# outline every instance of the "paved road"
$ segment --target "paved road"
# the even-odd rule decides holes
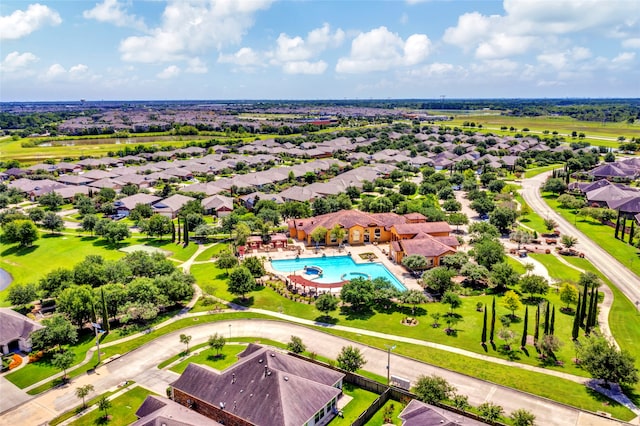
[[[386,376],[387,352],[358,344],[302,326],[277,321],[259,320],[235,320],[199,325],[163,336],[105,366],[98,368],[95,374],[78,377],[67,387],[54,390],[33,399],[14,410],[4,414],[0,419],[1,425],[40,425],[80,402],[74,393],[76,387],[89,383],[94,385],[96,393],[101,393],[127,380],[132,380],[163,395],[167,385],[178,377],[174,373],[158,370],[155,365],[184,349],[179,342],[179,334],[186,333],[192,336],[192,345],[205,342],[210,335],[217,332],[230,337],[253,336],[287,342],[292,334],[301,337],[310,350],[334,360],[342,347],[348,344],[360,347],[367,361],[366,369],[382,376]],[[477,405],[486,401],[493,401],[504,407],[507,413],[519,408],[525,408],[535,413],[540,424],[567,425],[617,425],[621,423],[588,414],[541,398],[465,376],[396,355],[391,353],[391,373],[414,381],[420,375],[438,374],[457,387],[459,393],[468,395],[470,403]]]
[[[601,272],[634,303],[640,301],[640,278],[580,231],[572,224],[563,218],[548,206],[541,196],[539,189],[551,172],[547,172],[522,181],[522,196],[532,209],[542,217],[554,219],[558,223],[560,232],[572,235],[578,238],[578,243],[576,247],[579,251],[584,252],[586,256],[597,269]],[[613,238],[613,229],[610,236]]]

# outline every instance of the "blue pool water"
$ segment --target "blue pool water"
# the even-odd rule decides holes
[[[277,271],[289,274],[295,273],[315,282],[324,283],[334,283],[360,276],[374,278],[383,277],[390,281],[393,286],[401,291],[407,290],[402,283],[383,265],[379,263],[371,263],[357,264],[348,256],[332,256],[330,257],[289,259],[281,260],[271,260],[272,267]],[[307,275],[303,273],[305,266],[316,266],[321,268],[323,272],[321,278],[314,274]]]

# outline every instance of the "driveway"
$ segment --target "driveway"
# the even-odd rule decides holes
[[[548,172],[523,180],[521,193],[524,199],[533,210],[542,217],[555,220],[561,233],[571,235],[578,238],[576,249],[584,253],[590,262],[601,272],[637,306],[640,301],[640,278],[590,239],[571,223],[566,220],[548,206],[540,194],[539,189],[552,172]],[[610,238],[614,238],[612,229]]]
[[[70,385],[46,393],[29,401],[18,408],[4,414],[0,419],[0,424],[41,424],[80,403],[74,392],[76,387],[89,383],[94,385],[96,394],[106,391],[127,380],[132,380],[161,394],[169,383],[177,377],[174,373],[157,370],[156,366],[162,361],[180,352],[184,347],[179,342],[179,334],[184,333],[192,336],[192,345],[205,342],[209,336],[217,332],[227,337],[253,336],[287,342],[293,334],[301,337],[308,349],[328,358],[335,359],[343,345],[353,345],[361,349],[367,362],[366,369],[382,376],[386,376],[387,352],[369,347],[306,327],[278,321],[244,319],[199,325],[163,336],[97,370],[95,374],[82,376],[73,380]],[[470,404],[477,405],[487,400],[502,405],[507,413],[520,408],[525,408],[535,413],[539,424],[569,425],[618,425],[618,422],[596,416],[531,395],[399,356],[391,353],[391,374],[415,381],[419,375],[437,374],[445,378],[463,394],[468,395]]]

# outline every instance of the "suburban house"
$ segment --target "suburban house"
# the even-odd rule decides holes
[[[223,217],[229,215],[233,210],[233,198],[221,195],[213,195],[202,200],[201,203],[205,211],[205,214],[214,214],[218,217]]]
[[[153,205],[154,212],[171,218],[175,218],[184,205],[191,201],[195,200],[195,198],[190,197],[179,194],[174,194],[174,195],[156,202]]]
[[[300,426],[324,425],[337,414],[337,400],[341,397],[344,374],[290,355],[272,351],[255,344],[250,344],[239,356],[239,361],[224,371],[219,372],[208,367],[190,363],[179,379],[172,383],[172,400],[218,422],[229,425]]]
[[[398,416],[402,421],[402,426],[451,426],[463,423],[466,425],[477,426],[485,425],[484,423],[475,420],[468,417],[464,417],[459,414],[412,399]]]
[[[170,426],[221,426],[221,424],[197,412],[175,402],[169,399],[149,394],[135,414],[139,419],[130,426],[159,426],[163,425]]]
[[[33,332],[45,328],[40,324],[19,313],[7,308],[0,308],[0,339],[0,347],[3,354],[7,354],[15,351],[30,352],[32,348],[31,335]]]
[[[136,205],[141,204],[152,205],[162,198],[150,194],[138,193],[115,201],[114,204],[117,214],[123,216],[128,216],[130,212],[134,209]]]

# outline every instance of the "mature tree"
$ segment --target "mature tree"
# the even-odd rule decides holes
[[[32,283],[14,283],[8,287],[8,291],[7,300],[13,305],[24,307],[33,301],[37,299],[38,293],[38,289],[36,284]]]
[[[42,227],[48,230],[53,233],[54,232],[61,232],[64,228],[64,223],[61,217],[56,214],[57,213],[51,212],[46,212],[42,221]]]
[[[476,243],[471,253],[477,263],[491,270],[499,263],[503,262],[505,256],[503,245],[497,240],[485,238]]]
[[[90,393],[94,391],[94,386],[91,384],[85,384],[87,385],[80,386],[76,388],[75,393],[76,397],[81,398],[82,400],[82,405],[83,409],[87,407],[86,406],[85,397],[89,395]]]
[[[96,234],[101,236],[107,240],[111,244],[116,244],[125,239],[131,236],[130,230],[126,224],[122,222],[117,222],[104,219],[100,221],[96,224],[95,231]]]
[[[57,310],[62,313],[65,313],[77,327],[81,327],[93,317],[93,308],[95,301],[94,295],[90,287],[85,285],[81,286],[74,285],[66,288],[60,293],[57,299]]]
[[[578,241],[577,238],[570,235],[565,234],[561,236],[561,244],[565,246],[568,249],[576,245]]]
[[[560,300],[567,305],[566,308],[569,309],[570,305],[576,303],[578,299],[579,295],[577,288],[573,285],[569,283],[564,283],[560,289]]]
[[[46,327],[36,331],[31,336],[34,349],[41,350],[47,350],[56,347],[60,348],[61,345],[66,344],[74,344],[77,340],[77,330],[70,321],[60,314],[55,314],[48,318],[42,319],[42,325]]]
[[[451,290],[454,286],[452,279],[455,276],[456,272],[445,267],[439,266],[441,267],[436,267],[424,273],[422,279],[423,284],[438,293],[443,294],[447,291]]]
[[[474,285],[485,284],[490,275],[488,269],[484,266],[469,262],[470,263],[465,264],[460,271],[460,275],[464,276],[469,284]]]
[[[316,308],[325,315],[329,315],[329,312],[333,311],[337,308],[338,304],[338,299],[330,293],[323,293],[316,299],[315,304]]]
[[[310,217],[312,214],[311,208],[307,202],[288,201],[284,203],[280,206],[280,211],[282,215],[285,219],[292,218],[303,218]]]
[[[390,212],[393,208],[393,202],[387,197],[379,197],[372,200],[369,204],[369,211],[375,213],[381,213]]]
[[[216,351],[216,356],[220,356],[220,352],[224,347],[226,343],[226,339],[224,338],[222,334],[216,333],[215,334],[209,337],[207,342],[210,348]]]
[[[54,297],[63,289],[74,283],[74,275],[71,270],[63,268],[58,268],[47,273],[44,277],[40,279],[39,284],[40,289],[42,292],[44,297]]]
[[[475,211],[480,215],[484,215],[494,210],[496,204],[491,199],[485,196],[486,197],[481,197],[477,198],[470,203],[470,208]]]
[[[522,307],[522,303],[517,293],[512,290],[510,290],[505,293],[502,301],[502,305],[506,308],[511,311],[512,318],[515,318],[515,311],[520,309]]]
[[[108,396],[102,396],[98,401],[98,406],[99,410],[104,412],[104,414],[103,418],[107,419],[108,417],[108,411],[111,407],[112,405],[111,401],[106,397]]]
[[[154,213],[153,209],[150,204],[137,203],[134,208],[130,211],[129,218],[135,222],[137,222],[142,219],[147,219],[151,217]]]
[[[83,217],[81,224],[81,228],[85,231],[89,231],[92,235],[99,220],[97,216],[93,214],[88,214]]]
[[[478,411],[481,418],[486,421],[492,424],[500,420],[504,412],[504,408],[492,402],[484,402],[478,406]]]
[[[497,206],[491,213],[490,217],[489,222],[495,226],[503,233],[504,233],[512,227],[515,222],[517,218],[517,213],[514,209],[507,207]]]
[[[153,214],[149,219],[147,223],[147,231],[150,236],[157,236],[161,238],[161,240],[163,235],[171,234],[172,230],[172,222],[169,217],[158,214]]]
[[[375,288],[372,281],[364,278],[358,277],[344,284],[340,293],[340,297],[345,303],[349,303],[352,309],[358,311],[368,309],[374,301],[375,295]]]
[[[242,263],[242,266],[246,267],[251,273],[255,277],[260,277],[264,276],[266,272],[264,266],[263,261],[260,257],[250,256],[246,257]]]
[[[400,301],[403,303],[410,304],[412,307],[412,315],[415,315],[415,310],[417,305],[428,302],[428,300],[424,292],[416,289],[412,289],[404,292],[400,294]]]
[[[34,222],[38,222],[42,221],[45,215],[45,211],[41,208],[36,207],[38,208],[29,209],[28,215],[29,219]]]
[[[149,302],[144,302],[130,301],[119,308],[120,321],[123,323],[127,323],[133,321],[138,321],[145,323],[156,318],[159,311],[159,305]]]
[[[351,372],[355,372],[363,367],[367,363],[363,356],[359,348],[352,346],[344,346],[336,359],[338,367],[346,371]]]
[[[535,423],[535,415],[527,410],[523,409],[517,409],[511,413],[509,417],[511,420],[513,426],[533,426]]]
[[[467,215],[465,213],[455,212],[456,213],[452,213],[448,216],[447,221],[450,225],[455,225],[456,227],[456,233],[459,229],[460,224],[461,225],[465,225],[469,223],[469,219]]]
[[[541,340],[538,345],[540,350],[545,357],[553,357],[554,352],[558,351],[562,345],[562,343],[555,335],[551,334],[545,334]]]
[[[221,269],[224,269],[228,276],[228,269],[234,267],[238,265],[238,260],[236,256],[232,253],[228,251],[223,251],[220,255],[216,261],[216,266]]]
[[[559,194],[567,190],[567,186],[563,179],[559,178],[548,178],[541,188],[542,192],[550,192],[555,194]]]
[[[445,292],[441,300],[442,304],[447,304],[450,306],[450,310],[449,315],[451,316],[453,315],[453,311],[462,305],[462,301],[460,297],[455,292],[451,291],[446,291],[448,292]]]
[[[604,337],[593,332],[578,348],[578,356],[580,360],[580,365],[594,378],[603,380],[607,383],[611,382],[633,386],[639,381],[638,370],[635,366],[635,360],[627,351],[619,351],[613,343]]]
[[[488,222],[475,222],[470,225],[468,230],[471,235],[471,242],[476,243],[485,239],[490,239],[499,237],[500,233],[498,229],[493,225]]]
[[[243,300],[246,299],[246,293],[254,290],[256,285],[255,279],[249,269],[243,266],[241,266],[234,269],[229,275],[228,289],[230,293],[241,296]]]
[[[400,194],[410,196],[415,194],[417,190],[418,186],[414,183],[409,181],[404,181],[399,184],[399,192]]]
[[[154,279],[146,277],[138,277],[131,281],[127,286],[127,297],[129,301],[141,303],[150,303],[156,305],[163,305],[167,303],[168,299],[167,295],[161,292]]]
[[[423,255],[416,254],[412,255],[406,256],[402,258],[402,265],[411,270],[419,270],[426,269],[428,265],[427,259]]]
[[[52,359],[52,364],[54,367],[63,371],[63,377],[66,381],[66,371],[73,363],[75,359],[75,355],[72,351],[66,350],[61,352],[55,353]]]
[[[327,233],[328,232],[326,228],[322,226],[318,227],[312,231],[311,236],[312,241],[314,242],[316,247],[318,247],[321,242],[325,242]]]
[[[442,208],[447,212],[451,213],[460,211],[462,207],[461,203],[454,199],[448,199],[443,202]]]
[[[179,338],[181,343],[185,344],[186,346],[186,351],[184,352],[188,353],[189,351],[189,344],[192,338],[192,335],[180,334]]]
[[[338,244],[342,244],[344,240],[347,231],[338,224],[336,224],[332,229],[330,232],[330,237],[332,241],[336,241]]]
[[[39,237],[37,228],[31,220],[13,220],[3,225],[3,238],[6,243],[19,243],[21,247],[30,247]]]
[[[600,287],[602,284],[602,280],[594,272],[588,271],[580,274],[578,284],[584,288],[585,287],[591,289]]]
[[[64,203],[64,199],[58,194],[52,191],[45,194],[38,198],[38,203],[41,205],[48,208],[51,211],[55,211],[59,210]]]
[[[440,262],[442,266],[445,266],[453,270],[457,270],[458,271],[462,269],[465,265],[469,264],[469,257],[467,253],[463,251],[458,251],[452,255],[448,255],[443,257]]]
[[[508,328],[504,327],[505,328],[501,328],[498,332],[498,337],[505,342],[505,346],[507,350],[511,350],[511,346],[514,342],[516,338],[516,333],[512,330]]]
[[[444,378],[436,375],[427,376],[422,375],[417,378],[413,391],[420,401],[430,404],[434,404],[451,398],[456,390],[457,389]]]
[[[492,286],[499,289],[503,289],[514,286],[518,283],[519,279],[519,275],[510,263],[502,262],[495,265],[492,270],[490,276],[490,282]]]
[[[105,263],[103,258],[98,255],[88,255],[74,266],[73,271],[74,282],[77,284],[86,284],[95,287],[105,284],[108,282],[105,270]]]
[[[543,277],[538,275],[532,274],[527,274],[529,275],[522,276],[519,283],[521,291],[524,293],[529,293],[532,299],[534,294],[543,295],[547,294],[549,289],[549,285],[547,280]]]
[[[165,275],[159,276],[154,279],[154,283],[162,295],[170,302],[177,303],[191,298],[194,293],[195,278],[190,274],[178,270],[169,275]]]
[[[300,337],[292,335],[290,340],[287,344],[287,348],[290,352],[298,354],[303,353],[306,349],[306,347]]]
[[[237,246],[242,246],[246,244],[248,238],[251,234],[251,230],[247,224],[243,222],[239,222],[235,227],[235,242]]]
[[[122,187],[121,192],[123,194],[128,196],[135,195],[139,190],[138,186],[134,184],[127,184]]]

